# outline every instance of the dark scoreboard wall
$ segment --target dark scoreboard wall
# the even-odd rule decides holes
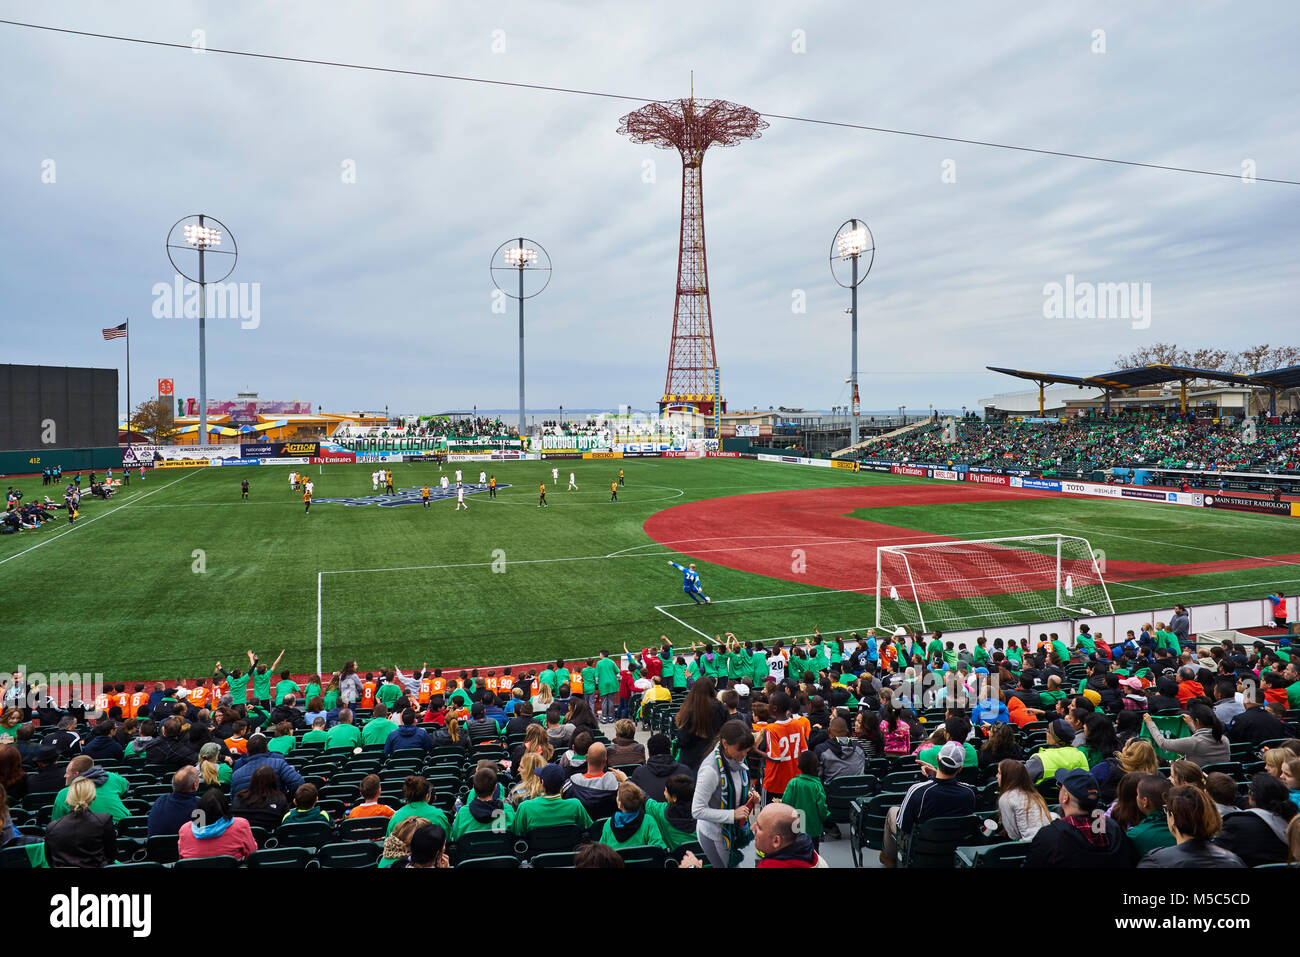
[[[0,450],[31,450],[65,448],[114,447],[118,445],[118,373],[116,369],[104,369],[0,364]]]

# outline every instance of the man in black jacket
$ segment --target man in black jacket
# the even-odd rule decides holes
[[[690,768],[674,759],[671,754],[671,741],[665,734],[657,733],[649,738],[646,745],[647,757],[645,764],[635,769],[629,779],[644,791],[648,800],[665,801],[665,785],[669,777],[678,774],[683,774],[694,779],[694,774]]]
[[[272,726],[282,722],[287,722],[296,730],[302,730],[307,727],[304,714],[296,708],[296,697],[292,694],[288,694],[282,704],[274,708],[270,716],[270,721]]]
[[[1106,815],[1099,805],[1100,790],[1095,777],[1088,770],[1073,769],[1057,771],[1062,818],[1040,829],[1033,840],[1025,863],[1025,867],[1118,868],[1132,868],[1136,862],[1138,854],[1118,823]]]
[[[1257,748],[1266,740],[1288,737],[1285,725],[1266,709],[1263,689],[1252,678],[1249,683],[1242,681],[1245,711],[1235,717],[1228,732],[1229,740],[1233,743],[1249,742]]]
[[[95,732],[83,746],[83,753],[97,759],[105,758],[121,760],[124,754],[123,746],[115,739],[116,723],[112,718],[104,717],[96,725]]]
[[[149,813],[147,836],[175,835],[185,823],[191,820],[191,814],[198,802],[199,773],[196,767],[188,765],[178,770],[173,777],[171,793],[159,795]]]
[[[182,724],[179,718],[171,717],[162,723],[161,736],[152,740],[145,748],[146,760],[151,764],[164,765],[178,768],[187,764],[197,764],[197,750],[182,737]]]

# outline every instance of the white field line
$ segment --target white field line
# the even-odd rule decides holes
[[[73,525],[67,529],[54,535],[43,538],[40,542],[12,555],[0,560],[0,564],[4,564],[52,542],[88,525],[92,524],[140,501],[196,474],[197,469],[189,472],[170,482],[131,499],[101,514],[86,520],[80,525]]]
[[[684,627],[698,634],[712,644],[719,644],[714,638],[685,622],[676,616],[665,610],[664,606],[654,606],[656,610],[665,615]],[[673,608],[679,606],[669,606]]]

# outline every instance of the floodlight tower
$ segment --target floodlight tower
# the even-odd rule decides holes
[[[708,285],[702,194],[702,159],[711,146],[732,146],[744,140],[758,138],[769,124],[753,109],[720,99],[695,100],[692,86],[690,98],[653,102],[620,118],[619,132],[629,136],[633,142],[679,150],[683,166],[679,252],[673,328],[665,388],[660,410],[675,402],[691,402],[701,414],[712,415],[719,411],[722,398],[717,394],[717,366]]]

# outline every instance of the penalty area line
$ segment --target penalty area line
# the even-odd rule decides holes
[[[663,606],[656,606],[655,609],[673,620],[684,627],[694,632],[702,637],[711,644],[718,644],[718,642],[711,636],[689,624],[676,616],[665,610]]]

